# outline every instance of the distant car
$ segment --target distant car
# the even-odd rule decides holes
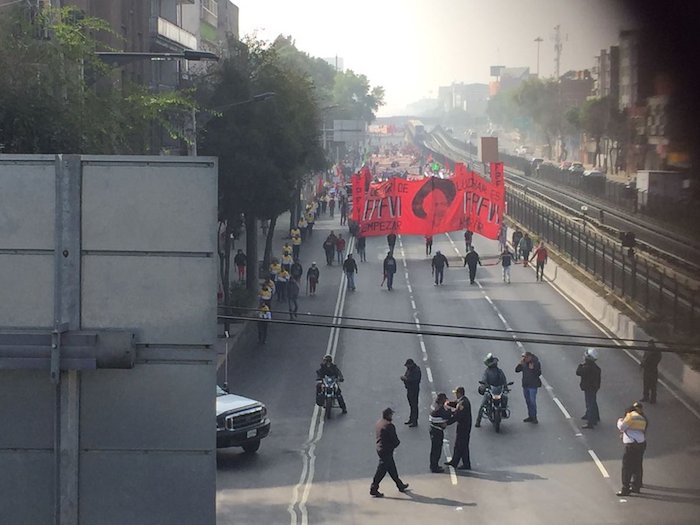
[[[568,170],[572,173],[579,174],[584,174],[582,173],[586,170],[585,169],[582,163],[578,162],[572,162],[572,163]]]
[[[586,177],[601,177],[605,178],[605,174],[601,171],[597,170],[593,169],[595,170],[587,170],[583,172],[583,176]]]
[[[241,396],[230,393],[216,385],[216,412],[217,448],[240,447],[247,453],[254,453],[259,449],[261,440],[269,434],[271,424],[266,407],[263,403]]]

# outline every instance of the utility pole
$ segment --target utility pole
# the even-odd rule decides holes
[[[555,53],[555,78],[558,80],[560,76],[560,62],[563,45],[561,39],[560,28],[559,24],[554,27],[555,33],[554,39],[555,43],[554,47]]]
[[[536,73],[538,78],[539,78],[540,72],[540,45],[543,40],[542,38],[538,36],[538,37],[533,40],[537,43],[537,66]]]

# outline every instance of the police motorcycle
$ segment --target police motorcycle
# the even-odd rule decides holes
[[[339,393],[339,388],[338,381],[336,377],[329,376],[325,375],[320,382],[320,387],[317,393],[316,402],[318,406],[324,407],[325,411],[325,419],[331,419],[332,415],[332,408],[335,407],[341,408],[337,401]]]
[[[513,382],[509,382],[505,385],[501,385],[497,386],[489,385],[482,381],[479,381],[480,385],[478,390],[481,395],[485,397],[485,402],[482,409],[482,415],[487,418],[493,424],[496,434],[500,432],[501,420],[510,418],[510,410],[508,407],[508,394],[510,391],[509,386],[513,385]]]

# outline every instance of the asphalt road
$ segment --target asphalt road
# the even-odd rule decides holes
[[[228,364],[231,390],[267,403],[273,427],[257,454],[247,455],[238,449],[218,451],[217,516],[220,524],[385,523],[441,523],[450,520],[487,522],[546,523],[696,523],[700,501],[700,419],[661,386],[657,405],[647,407],[650,421],[642,495],[621,499],[613,494],[619,488],[622,446],[614,423],[625,407],[640,396],[641,382],[638,366],[623,350],[600,350],[603,385],[598,397],[602,421],[596,430],[580,430],[584,403],[575,372],[584,348],[522,344],[541,358],[546,386],[538,393],[539,426],[521,422],[527,414],[514,367],[523,348],[515,343],[280,325],[272,326],[267,344],[232,356]],[[367,239],[367,263],[361,263],[355,292],[342,291],[340,268],[323,265],[321,242],[330,229],[341,230],[336,219],[318,221],[314,238],[301,249],[304,266],[313,260],[321,263],[321,282],[317,297],[303,297],[300,312],[332,314],[340,307],[346,316],[458,325],[600,337],[602,333],[548,283],[537,283],[530,268],[514,267],[510,286],[502,282],[498,266],[481,266],[477,275],[478,285],[470,285],[458,255],[465,253],[460,232],[435,237],[434,247],[449,256],[451,266],[442,287],[433,286],[422,237],[402,237],[395,253],[399,266],[392,293],[381,287],[381,261],[388,251],[384,237]],[[486,422],[471,431],[472,470],[431,474],[428,468],[429,447],[427,411],[433,393],[465,385],[474,415],[480,400],[476,390],[486,352],[496,353],[509,380],[516,381],[511,396],[512,418],[504,422],[500,435]],[[395,455],[401,479],[410,484],[409,492],[400,494],[387,476],[381,487],[385,499],[372,499],[367,492],[376,464],[374,425],[386,405],[396,409],[395,421],[402,443]],[[333,353],[346,378],[343,389],[350,413],[325,421],[314,403],[314,373],[324,353]],[[406,357],[414,358],[423,370],[419,427],[410,429],[402,424],[409,414],[404,388],[400,378]],[[476,246],[485,264],[495,262],[497,243],[477,237]],[[455,434],[453,426],[446,434],[449,449]]]

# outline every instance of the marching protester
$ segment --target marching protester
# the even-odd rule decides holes
[[[584,394],[586,411],[582,419],[587,421],[587,424],[582,427],[585,429],[594,429],[600,420],[597,402],[597,393],[601,385],[601,370],[596,363],[599,354],[595,348],[588,348],[584,354],[584,362],[578,365],[576,375],[580,377],[580,387]]]
[[[408,420],[403,423],[411,427],[416,427],[418,419],[418,405],[421,376],[421,371],[417,364],[410,358],[405,361],[406,372],[400,378],[404,383],[407,393],[407,398],[409,405],[410,411]]]
[[[465,251],[469,251],[470,247],[472,246],[473,236],[473,232],[469,230],[466,230],[464,234],[465,246]]]
[[[347,280],[347,288],[353,291],[355,291],[356,288],[354,280],[354,276],[358,273],[358,268],[352,254],[348,254],[347,258],[343,264],[343,270],[346,276]]]
[[[303,267],[297,258],[295,259],[290,268],[290,274],[291,278],[299,283],[301,278],[303,275]]]
[[[442,254],[440,250],[437,250],[435,255],[432,260],[431,267],[432,271],[432,275],[434,275],[434,286],[442,285],[443,281],[444,271],[445,266],[449,267],[449,263],[446,257]]]
[[[293,259],[300,259],[300,250],[302,242],[300,231],[298,228],[292,229],[292,255]]]
[[[394,276],[397,270],[397,262],[393,256],[393,252],[389,251],[383,262],[383,275],[386,280],[387,284],[387,288],[390,292],[393,288],[393,282]]]
[[[455,389],[456,400],[447,404],[455,409],[448,425],[457,422],[456,434],[453,452],[451,460],[445,464],[460,470],[471,470],[469,443],[472,424],[471,407],[469,400],[466,396],[464,387],[460,386]]]
[[[446,393],[438,393],[434,403],[430,406],[429,425],[429,433],[431,441],[430,460],[430,471],[434,473],[440,473],[444,472],[444,468],[439,465],[440,458],[442,453],[445,429],[452,418],[452,412],[445,406],[448,400]]]
[[[516,262],[519,261],[520,252],[519,251],[519,241],[523,238],[523,234],[519,227],[516,227],[512,235],[512,246],[514,253],[514,259]]]
[[[331,266],[333,262],[337,239],[337,238],[332,230],[325,240],[323,244],[323,248],[325,253],[326,261],[327,265]]]
[[[499,256],[499,261],[501,262],[502,266],[503,281],[510,284],[511,280],[511,275],[512,255],[507,246],[507,244]]]
[[[482,265],[478,254],[475,250],[473,246],[470,246],[469,250],[464,259],[464,266],[468,266],[470,284],[475,284],[475,279],[476,275],[477,265]]]
[[[543,277],[544,267],[548,259],[548,252],[543,241],[542,241],[531,257],[529,262],[536,258],[536,280],[543,281]]]
[[[258,295],[259,295],[260,304],[270,307],[273,293],[272,289],[269,286],[269,281],[266,281],[261,287]]]
[[[529,416],[522,421],[536,424],[538,423],[537,414],[537,407],[536,403],[537,389],[542,386],[541,377],[541,365],[539,359],[531,352],[527,351],[522,354],[521,359],[515,369],[515,373],[522,373],[522,384],[523,392]]]
[[[430,256],[432,254],[433,236],[431,235],[425,235],[425,244],[426,256]]]
[[[287,284],[287,298],[288,302],[289,316],[290,320],[297,317],[298,305],[299,287],[299,283],[297,279],[291,278]]]
[[[380,498],[385,495],[379,491],[379,485],[388,472],[400,492],[404,492],[408,489],[409,485],[401,480],[398,474],[393,455],[394,450],[400,445],[400,441],[397,435],[395,426],[392,421],[394,411],[388,407],[382,413],[382,418],[378,420],[375,426],[376,444],[376,450],[379,457],[379,461],[370,489],[370,495],[374,497]]]
[[[266,341],[269,322],[272,318],[269,306],[266,304],[262,304],[259,309],[258,316],[258,342],[265,345]]]
[[[342,264],[344,256],[346,245],[346,241],[341,234],[339,234],[336,243],[336,251],[338,264]]]
[[[320,272],[317,266],[316,267],[316,262],[312,262],[311,266],[307,269],[307,290],[310,295],[313,296],[316,294],[316,288],[319,281]]]
[[[624,417],[618,419],[617,424],[625,449],[622,461],[622,489],[615,494],[622,497],[635,493],[639,494],[643,485],[642,481],[643,471],[643,458],[646,448],[646,433],[648,422],[643,410],[641,403],[636,402],[626,410]]]
[[[358,253],[360,257],[360,262],[366,262],[366,237],[358,233],[356,236],[356,248]]]
[[[236,254],[234,258],[234,263],[237,268],[238,278],[241,282],[245,280],[245,274],[247,263],[247,257],[244,252],[240,249],[238,249]]]
[[[641,401],[648,402],[652,404],[656,404],[657,396],[658,367],[662,357],[661,351],[656,348],[655,340],[651,339],[648,343],[648,348],[645,352],[641,360],[640,366],[643,372],[643,394]]]
[[[347,211],[348,207],[346,199],[343,199],[340,204],[339,206],[340,216],[340,224],[341,226],[346,224],[347,220]]]
[[[387,239],[389,250],[389,251],[393,252],[395,247],[397,237],[395,233],[391,232],[393,233],[391,233],[387,235]]]
[[[290,279],[290,273],[283,268],[277,276],[276,284],[276,288],[278,303],[286,300],[287,285]]]
[[[525,233],[522,239],[520,240],[518,248],[520,252],[523,257],[523,264],[526,268],[528,266],[529,258],[533,246],[532,241],[528,233]]]

